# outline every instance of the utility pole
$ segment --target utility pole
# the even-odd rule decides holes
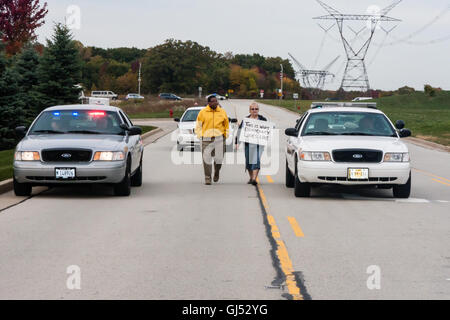
[[[280,78],[281,82],[281,91],[280,100],[282,100],[283,96],[283,66],[284,65],[280,64],[281,68]]]
[[[139,71],[138,86],[138,94],[141,95],[141,68],[142,64],[143,63],[139,62]]]

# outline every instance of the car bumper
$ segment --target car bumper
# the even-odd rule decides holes
[[[14,161],[14,176],[18,183],[31,183],[36,185],[59,184],[68,184],[117,183],[121,182],[125,175],[126,165],[126,161],[102,162],[76,163],[56,163],[32,162]],[[55,168],[76,168],[76,179],[55,179]]]
[[[410,163],[389,163],[385,162],[379,163],[346,163],[326,162],[304,161],[299,161],[298,166],[299,178],[301,182],[334,184],[347,185],[380,185],[384,184],[389,185],[406,184],[409,178],[411,169],[410,167]],[[369,179],[365,180],[352,180],[348,179],[348,168],[365,168],[369,169]]]

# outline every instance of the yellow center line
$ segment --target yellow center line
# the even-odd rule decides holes
[[[267,216],[268,222],[270,226],[272,235],[277,244],[276,254],[280,262],[281,269],[285,276],[286,280],[286,286],[290,295],[292,296],[293,300],[304,300],[303,296],[298,286],[295,278],[293,266],[286,247],[282,239],[277,225],[274,217],[270,214],[268,202],[263,190],[260,184],[258,182],[257,188],[263,205]]]
[[[274,181],[270,175],[267,175],[266,177],[269,183],[274,183]]]
[[[422,173],[426,175],[440,179],[446,181],[450,182],[450,179],[449,179],[435,175],[431,173],[421,170],[414,168],[413,168],[414,170]]]
[[[450,186],[450,184],[439,180],[437,179],[433,179],[435,178],[431,179],[436,182],[440,183],[444,185]]]
[[[296,236],[299,237],[304,237],[304,234],[298,223],[294,217],[287,217]]]

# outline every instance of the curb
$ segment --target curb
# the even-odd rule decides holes
[[[450,147],[440,144],[426,140],[414,137],[409,137],[404,140],[414,144],[428,149],[435,150],[443,152],[450,152]]]
[[[160,128],[156,128],[158,129],[155,129],[142,135],[141,136],[141,137],[143,140],[159,132],[164,131]]]
[[[13,179],[9,179],[0,182],[0,194],[2,194],[11,191],[13,188]]]
[[[11,191],[13,188],[13,179],[8,179],[0,182],[0,195],[7,192]],[[164,131],[160,128],[156,128],[158,129],[155,129],[142,135],[142,139],[145,139],[159,132]]]

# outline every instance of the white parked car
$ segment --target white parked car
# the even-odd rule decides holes
[[[118,99],[118,95],[111,91],[92,91],[91,93],[91,97],[100,98],[108,98],[113,100],[117,100]]]
[[[134,99],[142,100],[145,99],[144,97],[138,94],[133,93],[129,93],[125,98],[125,100]]]
[[[207,100],[210,96],[214,96],[218,99],[216,100],[226,100],[226,97],[215,93],[213,94],[211,94],[205,97],[206,99]]]
[[[392,188],[394,197],[403,198],[409,198],[411,189],[411,177],[410,156],[407,146],[399,138],[411,136],[411,131],[404,128],[404,121],[398,120],[395,127],[384,113],[376,109],[374,103],[313,103],[312,108],[301,116],[294,128],[285,129],[288,137],[286,151],[286,187],[295,187],[295,196],[300,197],[309,197],[312,186],[331,185],[369,185],[385,189]]]
[[[184,113],[181,118],[177,118],[173,119],[178,123],[177,150],[180,151],[187,149],[194,150],[197,148],[200,148],[200,141],[194,132],[196,124],[197,117],[200,111],[206,107],[202,106],[200,107],[192,107],[187,109]],[[233,119],[229,118],[230,122],[229,126],[229,136],[226,141],[226,149],[228,152],[233,150],[233,142],[235,137],[237,133],[237,119]]]
[[[354,102],[369,100],[371,100],[374,98],[370,97],[357,97],[352,100]]]

